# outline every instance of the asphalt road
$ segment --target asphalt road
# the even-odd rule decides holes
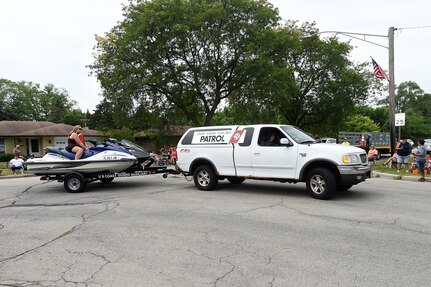
[[[158,175],[116,179],[111,184],[91,183],[84,193],[70,194],[64,191],[62,184],[56,182],[42,183],[35,177],[0,180],[0,286],[429,286],[431,281],[431,184],[380,178],[374,178],[354,187],[350,191],[338,193],[329,201],[314,200],[307,195],[304,184],[285,184],[268,182],[248,181],[236,187],[224,181],[215,192],[198,191],[192,183],[175,176],[164,179]]]

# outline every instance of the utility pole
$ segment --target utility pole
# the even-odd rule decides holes
[[[389,123],[390,129],[390,135],[391,153],[395,152],[396,139],[395,118],[395,93],[394,60],[394,34],[395,28],[390,26],[388,34],[389,43],[388,47],[389,53],[389,115],[390,119]]]

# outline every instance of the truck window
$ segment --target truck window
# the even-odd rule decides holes
[[[244,142],[240,143],[239,142],[239,146],[250,146],[254,132],[254,128],[246,128],[244,129],[245,133]]]
[[[260,130],[258,141],[258,145],[263,146],[280,146],[280,139],[286,137],[279,129],[271,127],[266,128],[266,127]]]
[[[190,130],[183,139],[181,143],[184,145],[191,144],[194,134],[194,131],[192,130]]]

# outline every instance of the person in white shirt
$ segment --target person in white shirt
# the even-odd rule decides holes
[[[9,165],[10,169],[14,172],[17,170],[23,170],[23,164],[24,160],[18,156],[16,154],[15,157],[9,161]]]

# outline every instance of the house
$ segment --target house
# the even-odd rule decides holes
[[[44,147],[50,146],[65,147],[68,135],[73,128],[73,126],[64,124],[58,124],[50,122],[26,121],[0,121],[0,153],[13,153],[13,148],[17,145],[21,145],[22,155],[27,156],[32,154],[36,157],[40,157],[45,154]],[[84,128],[83,130],[86,140],[92,139],[100,141],[101,134],[94,130]]]

